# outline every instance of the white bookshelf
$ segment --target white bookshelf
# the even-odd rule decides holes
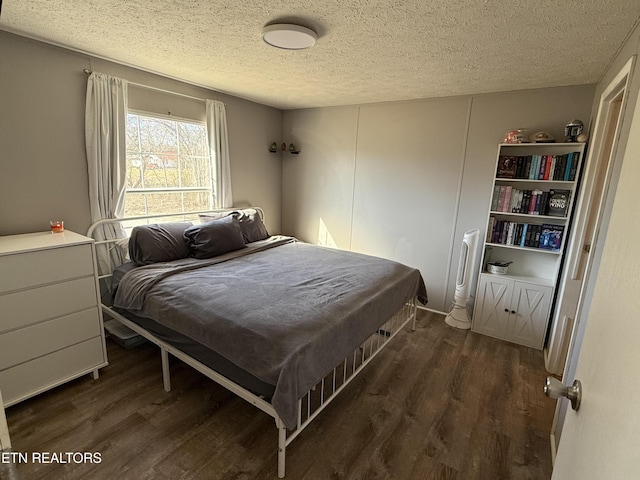
[[[499,144],[494,179],[490,194],[488,211],[472,328],[476,332],[539,349],[543,347],[571,222],[572,212],[585,151],[585,143],[526,143],[522,144]],[[545,214],[550,193],[558,190],[569,190],[567,211],[563,216]],[[487,272],[487,263],[496,261],[511,262],[506,275]],[[507,158],[516,160],[516,170],[512,179],[505,166]],[[525,200],[531,198],[542,199],[537,208],[532,208],[532,203]],[[540,244],[540,233],[545,238],[554,237],[549,244]],[[495,192],[504,192],[510,199],[498,200]],[[548,235],[551,231],[561,232],[561,240],[557,241],[558,235]],[[543,225],[554,227],[544,229]]]

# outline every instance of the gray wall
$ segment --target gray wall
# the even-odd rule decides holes
[[[393,259],[420,269],[426,281],[430,296],[429,308],[447,312],[453,299],[462,234],[472,228],[485,228],[498,145],[507,131],[516,128],[527,128],[530,134],[543,129],[563,141],[564,125],[574,118],[589,121],[595,86],[588,85],[479,95],[330,108],[296,110],[284,112],[284,133],[287,143],[294,142],[302,153],[283,158],[283,232],[313,243],[327,244]]]
[[[451,301],[462,233],[468,229],[484,227],[497,146],[508,129],[526,127],[531,132],[544,129],[562,139],[563,126],[574,117],[588,121],[595,87],[583,86],[392,103],[290,111],[283,114],[279,110],[0,31],[0,235],[46,230],[49,218],[64,218],[68,229],[85,232],[90,223],[84,137],[85,67],[122,77],[130,81],[193,96],[223,100],[227,106],[234,200],[239,205],[253,204],[265,207],[269,231],[293,234],[306,241],[322,243],[392,258],[420,268],[430,289],[432,309],[446,311]],[[203,111],[200,104],[184,98],[131,87],[132,107],[193,118]],[[299,155],[267,153],[266,146],[283,138],[288,143],[294,142],[302,151]]]
[[[281,156],[268,154],[267,148],[275,140],[282,138],[282,114],[280,110],[202,88],[0,31],[0,235],[23,233],[46,230],[50,219],[64,219],[67,229],[85,233],[90,224],[87,171],[84,143],[84,113],[86,86],[85,68],[96,70],[141,84],[201,98],[212,98],[226,102],[234,200],[237,205],[257,205],[265,208],[267,228],[274,233],[281,231]],[[191,118],[204,117],[204,102],[132,86],[130,90],[131,107]]]

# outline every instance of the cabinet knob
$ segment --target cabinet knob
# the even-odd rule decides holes
[[[511,311],[512,314],[516,314],[517,312],[514,310]]]
[[[506,308],[503,310],[507,313],[509,313],[509,309],[507,308]]]

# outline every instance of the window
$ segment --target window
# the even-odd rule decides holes
[[[215,173],[209,151],[206,125],[198,122],[131,112],[127,116],[127,181],[125,197],[125,217],[169,213],[200,211],[210,210],[216,206]]]

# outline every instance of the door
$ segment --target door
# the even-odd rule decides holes
[[[595,255],[599,260],[598,272],[590,277],[586,291],[586,307],[579,315],[580,322],[585,321],[584,334],[574,377],[581,380],[583,389],[582,403],[578,413],[568,409],[562,431],[552,478],[557,480],[618,479],[638,478],[640,467],[638,448],[640,444],[640,373],[640,213],[637,188],[640,184],[640,102],[636,103],[613,203],[605,241]],[[570,385],[572,381],[565,378],[564,383]]]
[[[503,278],[497,275],[481,274],[479,281],[478,296],[476,310],[473,316],[473,323],[472,328],[474,332],[502,339],[506,338],[508,323],[511,307],[513,288],[513,280]]]
[[[510,321],[510,329],[508,338],[516,343],[529,346],[534,348],[541,349],[547,327],[550,309],[552,293],[552,288],[544,286],[520,282],[515,283],[512,303],[514,308]]]
[[[606,235],[625,147],[618,149],[620,134],[627,126],[622,124],[626,109],[630,111],[633,118],[633,104],[627,105],[629,96],[629,85],[635,61],[635,55],[625,65],[602,93],[595,128],[595,139],[591,147],[591,155],[601,162],[589,162],[589,172],[580,197],[588,199],[580,203],[587,206],[576,217],[575,233],[569,249],[567,265],[562,274],[563,278],[558,293],[558,308],[554,320],[561,318],[567,319],[564,325],[555,324],[545,352],[545,362],[548,370],[553,373],[560,373],[548,367],[550,363],[562,361],[561,373],[564,368],[565,385],[572,383],[575,376],[575,369],[586,324],[585,315],[581,312],[588,312],[591,296],[585,293],[588,286],[592,288]],[[552,452],[554,456],[561,436],[567,409],[567,402],[558,402],[551,432]],[[607,194],[601,193],[596,212],[589,212],[588,200],[594,189],[593,184],[597,182],[594,170],[603,169],[601,163],[605,158],[607,166],[602,182]],[[571,332],[570,341],[562,341],[562,335],[555,335],[558,330]],[[579,232],[593,231],[591,238]],[[582,244],[589,242],[591,247],[585,251]],[[566,349],[559,343],[566,344]]]
[[[569,238],[565,260],[566,264],[562,270],[550,333],[545,350],[545,368],[551,373],[562,375],[569,350],[570,334],[573,331],[580,297],[596,244],[611,180],[621,127],[621,118],[624,112],[628,84],[634,64],[633,56],[601,95],[595,127],[594,143],[590,147],[591,152],[583,174],[572,230]]]

